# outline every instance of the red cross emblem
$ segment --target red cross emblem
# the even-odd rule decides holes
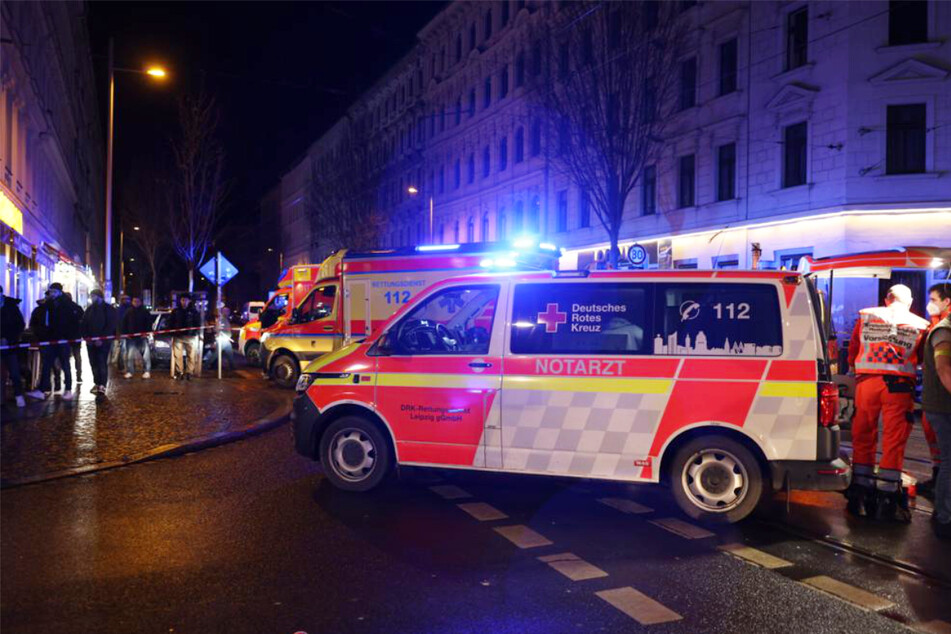
[[[545,329],[546,333],[556,333],[559,325],[567,322],[567,313],[558,311],[558,303],[548,303],[545,312],[538,313],[536,322],[545,324]]]

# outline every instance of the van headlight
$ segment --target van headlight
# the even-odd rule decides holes
[[[263,333],[260,338],[260,340],[262,344],[266,342],[270,337],[270,333]]]
[[[305,392],[311,385],[314,380],[314,375],[305,373],[300,375],[296,385],[295,391],[299,393]]]
[[[349,373],[326,373],[317,372],[313,373],[302,373],[299,378],[295,389],[298,393],[305,392],[313,383],[316,379],[335,379],[337,380],[350,378],[351,374]]]

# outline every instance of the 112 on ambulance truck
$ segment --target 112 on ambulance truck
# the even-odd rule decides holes
[[[767,491],[780,488],[842,490],[849,484],[850,468],[839,456],[839,430],[835,423],[837,392],[830,380],[812,283],[798,275],[776,271],[608,272],[522,273],[457,277],[428,288],[364,342],[348,346],[311,364],[299,380],[292,421],[297,452],[321,462],[328,481],[343,489],[361,491],[376,487],[395,464],[456,468],[668,484],[681,509],[692,518],[734,522],[750,514]]]

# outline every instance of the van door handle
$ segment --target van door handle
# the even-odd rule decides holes
[[[488,362],[470,362],[468,365],[473,368],[488,368],[492,367],[492,363]]]
[[[324,332],[328,332],[333,330],[335,328],[331,325],[326,325],[322,328]]]

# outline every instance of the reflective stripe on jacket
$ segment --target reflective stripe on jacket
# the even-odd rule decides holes
[[[914,314],[899,304],[894,303],[888,307],[877,307],[860,310],[858,346],[856,353],[854,367],[857,374],[888,374],[916,378],[919,346],[924,333],[929,328],[929,322]]]

